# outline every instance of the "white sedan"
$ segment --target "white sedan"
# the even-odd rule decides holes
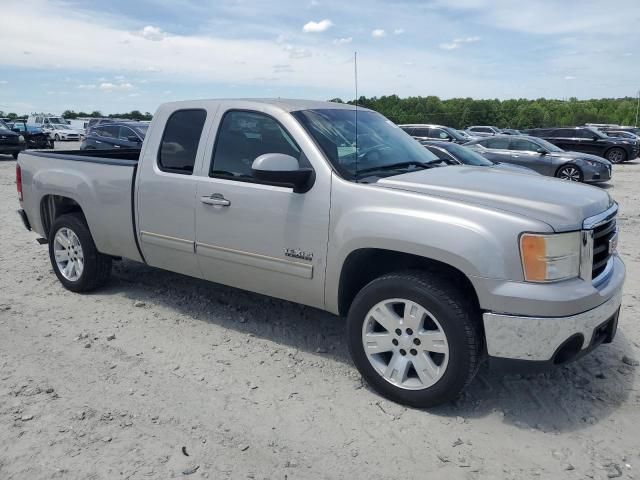
[[[43,128],[50,138],[56,141],[65,140],[76,141],[80,141],[80,134],[69,126],[61,124],[51,124],[43,126]]]

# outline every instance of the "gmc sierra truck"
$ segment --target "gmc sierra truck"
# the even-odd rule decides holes
[[[164,269],[315,307],[346,317],[346,335],[354,363],[366,381],[387,398],[412,406],[431,406],[454,399],[473,378],[482,360],[506,368],[545,367],[570,362],[615,337],[626,269],[616,252],[618,208],[606,191],[593,187],[486,167],[444,166],[433,154],[377,112],[342,104],[278,99],[274,100],[203,100],[164,104],[156,113],[140,150],[21,152],[16,168],[21,220],[47,243],[53,270],[64,287],[75,292],[87,292],[108,282],[113,259],[122,257]]]

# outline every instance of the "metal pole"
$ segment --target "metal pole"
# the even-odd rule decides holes
[[[635,127],[638,127],[638,116],[640,108],[640,88],[638,91],[638,99],[636,111]]]

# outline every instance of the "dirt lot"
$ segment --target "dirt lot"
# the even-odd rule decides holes
[[[64,290],[51,271],[46,247],[36,243],[34,234],[24,229],[15,213],[14,160],[0,156],[0,425],[0,479],[228,478],[235,479],[399,479],[640,478],[640,392],[637,384],[640,367],[631,366],[640,356],[638,281],[640,277],[640,160],[616,167],[609,191],[622,206],[620,249],[629,271],[619,332],[614,343],[568,367],[537,376],[500,376],[483,368],[465,396],[456,403],[430,411],[411,410],[384,400],[364,386],[348,357],[343,320],[323,312],[154,269],[128,261],[117,262],[110,285],[90,295],[77,295]]]

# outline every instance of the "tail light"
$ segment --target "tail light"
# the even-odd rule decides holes
[[[16,184],[18,195],[19,202],[23,200],[22,182],[21,167],[18,165],[16,165]]]

